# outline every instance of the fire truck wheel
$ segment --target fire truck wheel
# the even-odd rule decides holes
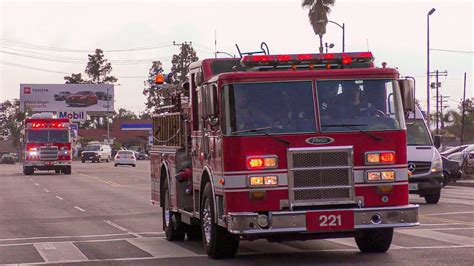
[[[34,174],[34,169],[33,167],[25,166],[23,168],[23,173],[26,175],[30,175]]]
[[[200,212],[203,243],[209,257],[216,259],[234,257],[238,249],[239,243],[239,238],[229,232],[224,228],[219,226],[214,222],[215,218],[214,207],[214,200],[212,192],[211,184],[207,183],[204,189],[201,204],[201,208]]]
[[[67,175],[70,175],[71,173],[71,167],[69,166],[65,166],[67,167],[63,168],[62,172]]]
[[[441,192],[440,190],[433,194],[428,194],[424,196],[426,203],[431,204],[437,204],[439,202],[441,194]]]
[[[369,229],[357,231],[355,236],[355,240],[360,251],[364,253],[383,253],[387,251],[390,247],[392,241],[393,235],[393,228],[381,228],[379,229]]]
[[[176,241],[174,240],[180,241],[184,240],[185,234],[185,225],[181,221],[179,216],[171,210],[169,189],[167,180],[165,181],[163,187],[164,202],[162,209],[163,226],[163,230],[165,233],[167,241]]]
[[[59,174],[61,171],[58,169],[56,169],[55,172],[55,174]]]

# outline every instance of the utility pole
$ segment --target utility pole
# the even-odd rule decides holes
[[[440,88],[439,76],[447,77],[447,71],[439,72],[439,70],[434,71],[436,72],[430,72],[430,76],[431,75],[436,77],[436,82],[431,84],[431,88],[436,88],[436,134],[439,134],[439,86]],[[430,119],[430,117],[427,118]]]
[[[464,144],[464,131],[465,117],[466,99],[466,75],[467,75],[465,71],[464,76],[464,88],[463,95],[462,108],[462,112],[461,129],[461,138],[460,136],[461,145]]]
[[[450,96],[443,96],[441,93],[440,98],[439,106],[440,108],[440,118],[441,130],[441,134],[443,134],[444,125],[443,112],[443,108],[447,108],[449,107],[448,105],[444,105],[449,97]]]

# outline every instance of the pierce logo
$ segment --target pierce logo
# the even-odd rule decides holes
[[[306,143],[313,145],[318,145],[327,144],[331,143],[335,141],[333,138],[327,137],[313,137],[305,140]]]
[[[24,87],[24,94],[31,94],[31,90],[32,92],[31,88],[32,87]]]

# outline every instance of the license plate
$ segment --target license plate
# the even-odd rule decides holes
[[[418,190],[418,184],[416,183],[410,183],[409,185],[409,189],[410,191],[414,191]]]
[[[308,212],[306,216],[306,225],[308,231],[333,231],[354,230],[354,216],[353,211],[348,210],[346,211],[328,211],[312,212]]]

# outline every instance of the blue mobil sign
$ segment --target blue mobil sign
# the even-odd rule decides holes
[[[135,124],[129,124],[123,123],[125,124],[121,124],[121,129],[124,130],[152,130],[152,125],[151,123]]]

